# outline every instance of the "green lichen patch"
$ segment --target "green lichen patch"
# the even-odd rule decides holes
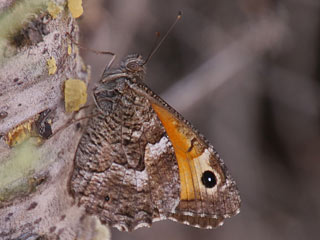
[[[40,156],[37,145],[36,140],[32,138],[26,141],[12,149],[10,156],[7,161],[1,164],[0,173],[0,208],[1,206],[1,201],[8,201],[18,196],[25,195],[29,193],[34,191],[38,185],[44,181],[44,177],[38,177],[34,176],[35,171],[39,164]]]

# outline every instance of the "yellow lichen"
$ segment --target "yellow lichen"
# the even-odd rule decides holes
[[[48,3],[47,9],[49,13],[52,17],[54,19],[56,19],[62,10],[63,8],[55,3],[51,1],[49,2]]]
[[[54,58],[55,57],[51,57],[48,61],[47,59],[48,72],[50,76],[51,75],[55,74],[55,73],[57,69],[56,62]]]
[[[5,138],[6,142],[9,146],[14,146],[19,144],[23,142],[31,136],[32,132],[32,125],[35,120],[35,118],[32,118],[25,122],[12,129],[7,133]]]
[[[72,51],[72,49],[71,44],[68,44],[68,48],[67,51],[68,55],[71,55]]]
[[[6,142],[10,147],[14,147],[17,145],[19,145],[24,142],[31,137],[37,137],[36,141],[38,142],[38,146],[41,142],[42,144],[43,139],[47,139],[52,133],[52,129],[47,129],[49,127],[51,127],[52,122],[50,119],[46,119],[43,114],[48,114],[48,110],[46,110],[42,112],[35,115],[23,122],[15,126],[7,132],[4,138]],[[50,126],[46,125],[46,128],[46,132],[39,132],[41,127],[39,129],[39,124],[44,123],[46,122]]]
[[[83,13],[82,0],[68,0],[68,5],[69,11],[70,11],[73,18],[77,18],[81,16]]]
[[[76,79],[69,79],[65,81],[64,92],[65,108],[66,112],[71,113],[69,112],[77,111],[86,103],[87,99],[87,89],[86,85],[82,80]]]

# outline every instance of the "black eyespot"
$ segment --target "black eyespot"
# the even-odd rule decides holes
[[[105,202],[106,200],[108,202],[110,199],[111,198],[107,195],[105,198]]]
[[[205,171],[202,175],[201,180],[205,187],[208,188],[213,188],[216,184],[217,183],[216,178],[213,172],[209,171]]]

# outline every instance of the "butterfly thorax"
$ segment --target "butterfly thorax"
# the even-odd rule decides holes
[[[94,99],[96,105],[101,112],[106,114],[111,111],[114,110],[112,106],[117,99],[114,98],[117,93],[122,92],[127,85],[127,82],[136,83],[143,83],[146,74],[145,61],[140,54],[131,54],[124,58],[121,62],[119,67],[113,68],[106,68],[103,74],[101,79],[93,90]]]

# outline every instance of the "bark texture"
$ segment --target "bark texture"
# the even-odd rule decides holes
[[[63,1],[59,1],[61,11],[55,19],[47,11],[44,0],[39,10],[29,14],[28,18],[14,26],[5,27],[10,31],[4,32],[4,17],[15,19],[19,16],[9,16],[17,13],[16,8],[24,8],[23,3],[14,3],[9,0],[0,4],[1,23],[0,92],[0,132],[2,136],[0,140],[0,239],[99,239],[99,235],[105,237],[108,233],[107,229],[99,225],[95,218],[85,215],[84,210],[76,205],[69,193],[67,184],[73,167],[73,158],[77,144],[82,132],[82,127],[72,125],[48,139],[44,139],[39,143],[38,138],[31,138],[16,145],[9,146],[7,133],[14,129],[19,130],[19,137],[33,134],[28,123],[33,126],[41,111],[50,109],[49,121],[45,125],[54,132],[73,116],[64,112],[63,85],[65,80],[69,78],[83,79],[88,84],[89,77],[88,70],[83,63],[76,47],[72,45],[65,33],[70,33],[76,40],[78,32],[78,27]],[[25,9],[30,9],[28,4]]]

